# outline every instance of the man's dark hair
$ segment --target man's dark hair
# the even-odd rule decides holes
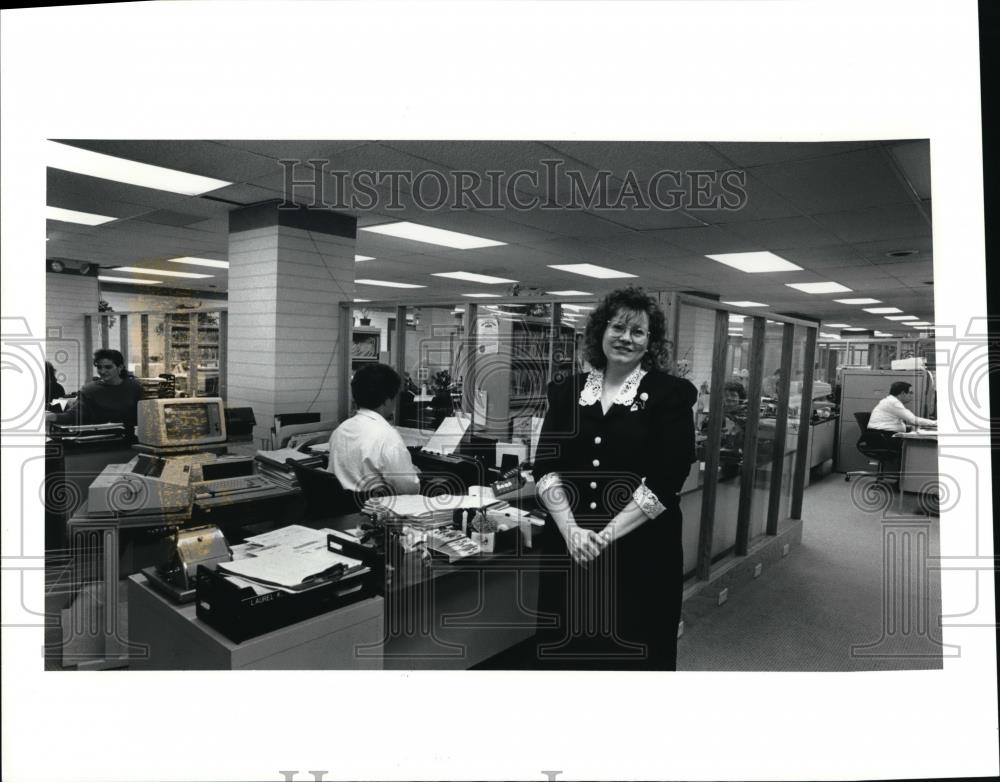
[[[897,381],[892,384],[890,388],[890,395],[897,396],[902,393],[909,392],[913,384],[903,381]]]
[[[390,366],[378,362],[361,366],[354,374],[351,380],[351,390],[353,399],[359,408],[376,409],[386,401],[395,397],[399,392],[401,385],[401,379],[398,373]]]
[[[608,363],[603,351],[602,341],[606,327],[619,311],[630,313],[646,312],[649,322],[649,336],[647,350],[641,361],[643,369],[663,368],[667,364],[668,350],[665,316],[656,299],[645,293],[642,289],[630,286],[610,292],[589,317],[585,331],[583,348],[586,360],[596,369],[604,369]]]
[[[119,367],[119,373],[122,378],[128,377],[128,373],[125,367],[125,360],[122,353],[114,349],[102,348],[95,351],[93,355],[93,363],[96,367],[97,362],[103,360],[110,360],[115,366]]]

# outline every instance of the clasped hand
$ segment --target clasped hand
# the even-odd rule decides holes
[[[612,536],[606,530],[599,533],[579,526],[573,523],[567,525],[564,532],[568,553],[575,563],[579,565],[587,564],[597,558],[604,550],[610,542]]]

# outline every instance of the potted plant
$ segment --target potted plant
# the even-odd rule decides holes
[[[371,322],[368,311],[365,309],[361,309],[361,315],[359,319],[359,326],[370,326]]]

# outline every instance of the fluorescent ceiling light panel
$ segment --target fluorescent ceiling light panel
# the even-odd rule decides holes
[[[885,316],[885,319],[892,321],[908,321],[912,320],[914,321],[919,320],[917,316],[907,315],[902,315],[898,316]]]
[[[461,294],[462,296],[476,298],[498,298],[502,296],[500,294],[482,293],[468,293],[464,294]]]
[[[874,308],[864,308],[864,311],[873,314],[898,314],[903,312],[902,310],[894,307],[878,307]]]
[[[705,255],[710,259],[747,273],[780,272],[802,270],[801,267],[770,252],[752,252]]]
[[[919,321],[917,322],[912,322],[907,324],[907,326],[924,328],[929,327],[933,327],[933,324],[928,322]]]
[[[367,279],[356,279],[354,284],[359,284],[395,288],[405,288],[409,289],[422,288],[427,287],[423,285],[403,283],[398,282]]]
[[[868,331],[869,329],[862,327],[847,327],[842,330],[849,331]]]
[[[757,308],[768,307],[769,305],[764,303],[749,301],[723,301],[722,304],[747,308]]]
[[[153,280],[130,278],[124,278],[104,276],[98,276],[98,280],[106,282],[122,283],[140,285],[151,285],[162,284],[162,281],[158,280]]]
[[[805,293],[849,293],[851,289],[837,282],[785,282],[786,286]]]
[[[142,187],[192,196],[198,195],[230,185],[231,182],[133,161],[55,142],[49,140],[46,144],[46,166],[53,168]]]
[[[170,277],[189,278],[196,279],[213,277],[215,275],[187,272],[181,272],[165,270],[158,270],[149,268],[133,267],[124,266],[115,268],[114,272],[125,272],[141,274],[158,275]]]
[[[187,265],[202,266],[214,268],[220,268],[229,269],[229,261],[216,260],[194,257],[179,257],[170,259],[169,262],[178,263]]]
[[[375,257],[367,256],[363,255],[355,254],[354,259],[355,262],[360,262],[371,261],[376,259]]]
[[[835,334],[821,332],[819,336],[823,338],[830,339],[837,339],[837,340],[841,339],[839,335]]]
[[[608,268],[592,264],[571,264],[549,265],[549,268],[599,279],[635,278],[637,275]]]
[[[438,273],[433,273],[433,276],[472,282],[487,284],[491,284],[514,283],[516,280],[459,271],[460,272]]]
[[[826,323],[825,326],[829,328],[850,328],[850,324],[838,323]]]
[[[458,249],[474,249],[505,245],[506,243],[466,234],[422,225],[406,221],[364,227],[359,230],[405,239]]]
[[[119,218],[82,212],[55,207],[46,206],[46,219],[68,222],[92,226],[99,225],[113,221]]]
[[[366,303],[371,301],[370,299],[362,298],[354,298],[352,299],[353,303]]]
[[[831,293],[850,292],[852,289],[835,282],[820,282],[816,283],[787,283],[784,285],[808,294],[824,294]]]
[[[835,302],[844,304],[853,305],[876,304],[881,303],[881,300],[870,298],[850,298],[848,299],[834,299]]]
[[[585,292],[573,290],[563,290],[559,291],[546,291],[547,295],[564,296],[593,296],[593,294]]]

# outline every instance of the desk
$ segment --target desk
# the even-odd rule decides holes
[[[379,650],[382,638],[384,598],[375,596],[236,644],[197,618],[195,603],[176,605],[152,589],[144,575],[138,574],[128,578],[128,600],[131,617],[129,631],[131,644],[141,650],[130,661],[130,668],[141,670],[286,670],[381,669],[381,654],[358,655],[358,650]]]
[[[898,433],[893,437],[902,439],[900,487],[901,492],[937,494],[939,478],[937,434],[923,432]]]

